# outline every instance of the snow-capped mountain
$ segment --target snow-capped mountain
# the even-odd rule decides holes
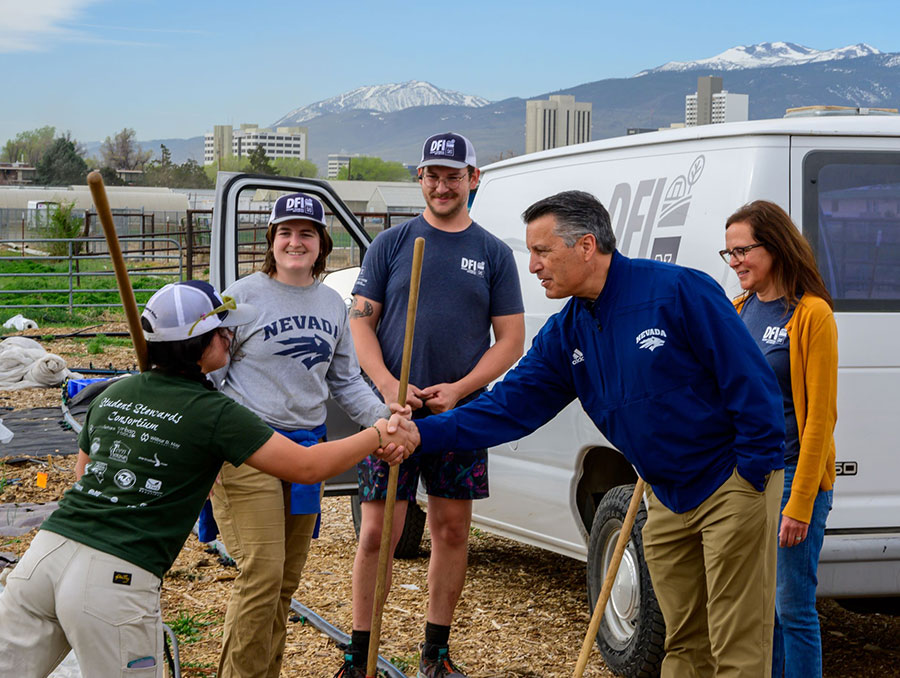
[[[336,113],[356,109],[364,109],[390,113],[414,107],[434,105],[447,105],[471,107],[480,107],[490,103],[487,99],[450,90],[441,89],[425,81],[409,81],[402,83],[396,83],[361,87],[325,100],[296,109],[275,122],[272,126],[299,124],[311,119],[327,113]]]
[[[864,43],[823,51],[817,50],[793,43],[785,42],[766,42],[755,45],[733,47],[713,57],[689,62],[672,61],[653,69],[642,71],[633,77],[637,77],[653,73],[671,71],[714,70],[728,71],[742,69],[791,66],[809,63],[848,59],[881,54],[879,50]]]

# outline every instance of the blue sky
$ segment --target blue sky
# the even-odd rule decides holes
[[[187,0],[0,0],[0,144],[20,131],[50,124],[82,141],[97,141],[127,126],[136,129],[138,139],[198,136],[218,124],[249,122],[268,125],[290,110],[365,85],[421,79],[442,87],[497,100],[512,96],[528,97],[603,78],[625,77],[672,60],[684,61],[709,57],[736,45],[783,40],[823,50],[864,42],[886,52],[900,52],[900,3],[835,0],[742,3],[657,1],[629,2],[514,1],[380,2],[296,0],[290,3]]]

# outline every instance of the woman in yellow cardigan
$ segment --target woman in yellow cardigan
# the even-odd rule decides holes
[[[737,275],[744,292],[734,304],[779,379],[784,401],[785,423],[785,484],[780,525],[777,571],[775,637],[773,647],[773,676],[822,676],[820,629],[815,604],[818,561],[823,542],[826,519],[832,504],[832,490],[835,477],[835,448],[833,434],[836,421],[837,368],[837,335],[832,300],[815,265],[812,249],[785,211],[772,202],[756,201],[737,210],[726,222],[726,249],[719,253]]]

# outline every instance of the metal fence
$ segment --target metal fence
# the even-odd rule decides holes
[[[0,310],[35,308],[64,308],[71,312],[76,308],[115,307],[120,305],[114,284],[106,287],[99,283],[114,276],[105,239],[101,237],[57,238],[41,237],[33,223],[29,224],[24,210],[0,209]],[[131,278],[159,278],[160,285],[133,285],[135,293],[153,293],[166,282],[208,277],[213,210],[197,209],[185,213],[123,212],[114,213],[113,217],[125,259],[141,265],[128,267]],[[239,267],[242,275],[258,269],[265,256],[268,210],[241,210],[239,214],[238,243]],[[328,230],[335,246],[327,264],[328,271],[360,265],[362,252],[343,227],[331,214]],[[418,214],[417,213],[361,213],[355,214],[371,237]],[[99,224],[96,213],[88,211],[84,213],[84,234],[99,230]],[[13,270],[4,262],[29,261],[34,270],[18,267]],[[35,279],[35,284],[7,283],[9,279]],[[96,300],[90,296],[109,292],[109,300]],[[47,287],[41,287],[37,280],[47,281]]]
[[[239,269],[242,275],[258,269],[262,263],[267,245],[265,238],[270,210],[239,210],[238,245]],[[192,279],[209,262],[212,218],[212,209],[187,210],[185,221],[184,244],[186,255],[186,279]],[[334,243],[334,249],[328,260],[326,270],[330,271],[360,265],[362,252],[333,214],[325,213],[330,225],[326,228]],[[368,234],[373,237],[383,230],[414,217],[419,213],[403,212],[355,213]]]
[[[117,233],[121,236],[134,235],[163,235],[167,233],[183,232],[186,215],[184,211],[149,211],[142,209],[117,209],[112,210]],[[41,237],[38,226],[39,212],[33,209],[17,208],[0,208],[0,239]],[[87,229],[82,232],[82,236],[88,237],[101,235],[100,225],[95,212],[79,209],[73,211],[73,216],[85,218]]]
[[[70,313],[77,308],[120,307],[121,303],[114,280],[115,276],[104,238],[6,238],[0,244],[0,304],[0,309],[53,308],[67,309]],[[151,294],[165,283],[184,280],[185,266],[183,247],[177,239],[158,236],[149,237],[137,235],[120,237],[123,258],[134,263],[127,270],[136,294]],[[146,285],[148,281],[160,280],[159,285]],[[15,279],[17,284],[7,286],[8,279]]]

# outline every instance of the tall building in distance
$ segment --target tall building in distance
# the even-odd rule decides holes
[[[327,173],[327,179],[336,179],[341,169],[350,165],[352,157],[353,159],[361,156],[358,154],[347,154],[338,153],[336,154],[328,154]]]
[[[242,124],[239,129],[234,129],[229,125],[215,125],[213,131],[205,134],[204,153],[204,165],[215,164],[220,158],[233,157],[243,158],[253,152],[258,146],[262,146],[270,159],[285,158],[307,159],[308,128],[303,126],[292,126],[278,127],[274,130],[259,127],[254,124]]]
[[[530,153],[589,141],[591,140],[592,110],[592,103],[577,103],[572,95],[551,95],[548,100],[530,100],[526,102],[526,153]]]
[[[721,77],[715,76],[704,76],[698,78],[697,92],[687,95],[685,99],[685,126],[692,126],[748,120],[749,98],[747,94],[732,93],[722,89],[723,81]]]

